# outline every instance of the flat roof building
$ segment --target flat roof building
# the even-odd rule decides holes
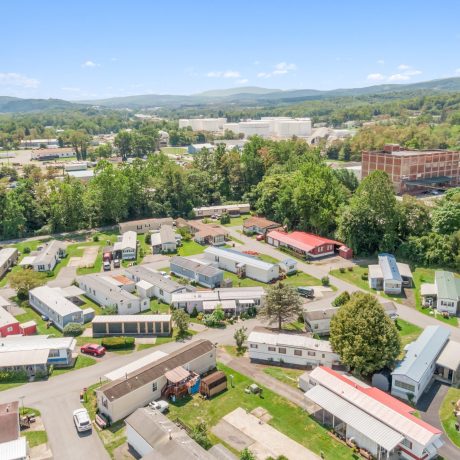
[[[91,323],[92,327],[92,333],[93,337],[115,336],[170,336],[172,331],[171,315],[101,315],[94,317]]]

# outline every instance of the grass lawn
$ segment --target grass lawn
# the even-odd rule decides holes
[[[231,279],[233,283],[233,287],[248,287],[259,286],[268,287],[267,283],[265,283],[248,278],[246,278],[240,279],[236,274],[226,271],[224,271],[224,279]]]
[[[223,365],[219,364],[218,368],[229,374],[233,375],[234,389],[229,385],[228,390],[209,400],[204,400],[197,395],[182,399],[175,403],[170,403],[170,410],[168,416],[172,419],[179,418],[188,425],[192,427],[202,420],[210,427],[215,426],[223,416],[239,407],[249,411],[257,407],[264,407],[273,417],[269,424],[291,438],[319,455],[322,450],[326,459],[340,460],[353,458],[353,453],[351,449],[337,442],[328,434],[328,430],[324,428],[306,414],[304,410],[267,389],[263,389],[263,397],[252,394],[245,394],[244,389],[254,381]],[[215,443],[220,441],[214,436],[209,435],[211,442]]]
[[[283,279],[283,283],[296,287],[301,286],[315,286],[321,285],[321,281],[314,277],[303,272],[298,271],[298,272],[292,275],[288,275],[284,281]]]
[[[440,408],[439,415],[444,430],[451,441],[454,444],[458,447],[460,447],[460,433],[456,430],[455,425],[457,420],[453,412],[456,402],[460,399],[460,389],[450,387],[442,403]]]
[[[258,258],[263,261],[266,262],[274,264],[276,264],[280,262],[279,259],[277,259],[269,255],[265,254],[259,254]]]
[[[285,324],[282,327],[283,330],[294,331],[301,332],[305,332],[305,324],[302,322],[297,321],[293,321],[293,322]]]
[[[21,323],[33,320],[37,323],[37,331],[39,334],[52,335],[59,337],[63,336],[62,332],[54,326],[47,327],[47,324],[35,310],[33,310],[30,306],[24,307],[25,303],[20,306],[24,308],[25,313],[16,316],[16,319]]]
[[[187,256],[189,256],[203,253],[205,248],[206,247],[199,244],[192,240],[188,241],[183,241],[181,246],[178,249],[178,255],[186,257]]]
[[[243,347],[241,351],[238,351],[236,346],[228,345],[224,345],[223,347],[224,349],[230,356],[237,357],[243,356],[247,350],[247,347]]]
[[[235,217],[231,217],[230,223],[226,224],[222,224],[227,227],[238,226],[242,226],[245,220],[251,216],[249,215],[242,215],[244,216]]]
[[[157,299],[153,297],[150,301],[150,312],[148,309],[145,313],[144,311],[143,314],[150,314],[154,313],[159,314],[169,314],[170,310],[169,305],[161,302]]]
[[[21,433],[21,436],[25,436],[28,442],[30,448],[46,443],[48,439],[46,431],[27,431]]]
[[[28,382],[15,382],[1,383],[0,381],[0,392],[3,391],[9,390],[9,389],[20,386]]]
[[[402,346],[403,348],[409,343],[417,339],[421,333],[423,329],[418,326],[413,324],[406,321],[402,319],[398,318],[395,323],[400,335],[401,339]]]
[[[162,153],[167,154],[172,154],[177,155],[186,154],[189,152],[188,151],[187,147],[163,147],[160,149]]]
[[[71,368],[57,368],[53,369],[52,376],[51,374],[52,377],[66,373],[70,371],[77,370],[82,368],[91,366],[97,363],[96,359],[92,357],[84,355],[78,355],[75,362],[74,366]]]
[[[275,378],[278,380],[295,388],[298,388],[298,379],[304,372],[304,370],[284,368],[273,366],[268,366],[263,368],[263,372],[270,376]]]

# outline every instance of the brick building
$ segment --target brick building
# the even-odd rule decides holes
[[[390,177],[394,185],[396,193],[415,193],[436,188],[446,188],[460,185],[460,152],[441,150],[406,150],[395,144],[389,144],[379,151],[364,151],[362,155],[362,178],[366,177],[375,170],[385,171]]]

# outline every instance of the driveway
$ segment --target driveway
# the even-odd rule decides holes
[[[444,432],[439,416],[439,411],[442,403],[447,393],[449,386],[438,381],[435,381],[431,386],[428,392],[424,393],[420,400],[418,401],[417,408],[420,412],[421,418],[428,423]],[[447,460],[454,460],[460,458],[460,449],[455,446],[449,439],[445,433],[444,434],[443,439],[445,444],[439,451],[440,456]]]
[[[51,287],[60,287],[64,288],[72,285],[76,277],[77,273],[77,267],[73,266],[65,266],[67,267],[62,267],[55,279],[46,284]]]

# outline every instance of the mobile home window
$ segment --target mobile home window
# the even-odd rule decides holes
[[[269,346],[268,349],[268,351],[275,352],[276,351],[276,347],[273,347]]]
[[[302,356],[302,350],[294,350],[294,355],[297,356]]]
[[[411,392],[415,392],[415,386],[398,380],[394,380],[394,385],[400,388],[411,391]]]
[[[152,385],[152,390],[153,392],[157,391],[157,382],[154,382]]]
[[[308,356],[315,356],[316,354],[316,353],[312,351],[308,351]]]
[[[278,348],[278,352],[281,354],[286,354],[286,348]]]
[[[250,344],[250,348],[258,348],[258,345],[256,344]]]

